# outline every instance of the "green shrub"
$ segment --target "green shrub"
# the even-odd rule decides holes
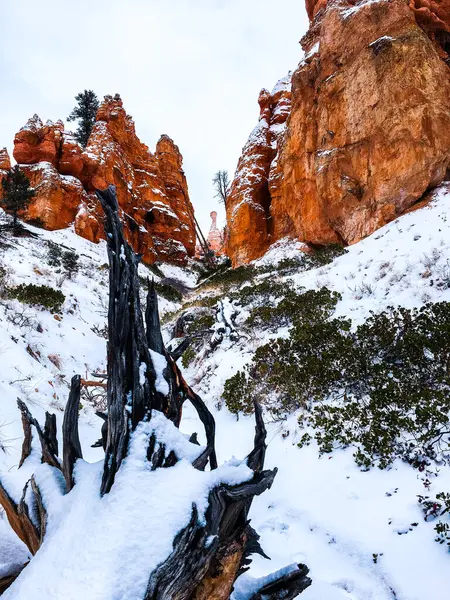
[[[283,275],[295,272],[301,270],[309,270],[322,267],[330,263],[336,258],[348,252],[344,246],[337,244],[328,245],[311,248],[309,252],[300,252],[297,256],[289,258],[283,259],[278,263],[276,269],[278,273]]]
[[[343,319],[328,320],[335,308],[339,295],[324,288],[319,291],[308,291],[300,295],[293,289],[288,290],[285,298],[274,307],[265,306],[254,309],[248,321],[267,327],[278,327],[282,325],[293,325],[289,337],[275,339],[257,349],[251,362],[245,369],[226,382],[223,396],[228,407],[232,405],[234,410],[251,410],[252,404],[247,402],[247,394],[260,402],[270,406],[273,413],[280,414],[304,406],[309,402],[327,397],[330,383],[342,378],[343,356],[348,356],[349,339],[346,334],[350,328],[350,322]]]
[[[8,296],[9,290],[9,283],[11,271],[8,267],[0,266],[0,298],[4,298]]]
[[[450,362],[450,303],[439,303],[412,310],[389,308],[386,312],[372,316],[351,335],[351,360],[346,366],[345,376],[335,385],[330,385],[328,401],[316,405],[302,420],[315,428],[315,437],[322,451],[327,452],[338,446],[354,446],[356,463],[366,468],[375,465],[386,467],[398,456],[421,469],[429,460],[444,459],[449,450],[450,378],[449,366]]]
[[[202,285],[207,285],[222,286],[226,289],[229,289],[233,286],[252,280],[258,272],[253,266],[248,265],[246,266],[242,266],[235,269],[227,267],[223,267],[208,278]]]
[[[421,506],[424,516],[425,521],[433,520],[439,517],[446,516],[446,520],[439,520],[435,526],[436,536],[435,541],[442,545],[446,545],[449,552],[450,550],[450,524],[449,520],[450,514],[450,494],[448,493],[442,492],[437,494],[435,499],[431,499],[427,496],[418,496],[418,501]]]
[[[182,302],[182,296],[181,292],[171,285],[164,283],[156,283],[155,286],[157,293],[162,297],[169,301],[174,302]]]
[[[373,315],[353,332],[349,320],[331,318],[339,296],[322,287],[320,291],[309,291],[299,295],[290,288],[277,306],[261,306],[253,310],[246,324],[270,328],[291,326],[289,337],[275,339],[257,349],[252,360],[245,369],[226,383],[223,396],[228,406],[235,411],[249,408],[247,395],[267,405],[274,414],[281,416],[292,409],[305,408],[299,422],[313,429],[313,435],[323,453],[338,447],[353,446],[356,463],[365,468],[376,465],[385,468],[398,456],[420,468],[432,459],[445,460],[450,450],[450,303],[429,304],[419,309],[390,308],[381,314]],[[299,445],[309,443],[311,436],[308,431]]]
[[[280,327],[288,325],[297,321],[303,322],[311,320],[318,321],[324,321],[330,317],[334,311],[337,303],[342,297],[336,292],[332,292],[326,288],[322,288],[318,291],[310,290],[300,293],[300,290],[294,288],[287,282],[280,285],[279,291],[284,294],[284,298],[275,305],[267,304],[253,309],[247,321],[247,326],[251,327],[260,326],[270,329],[277,329]]]
[[[32,284],[21,284],[13,288],[9,288],[8,293],[9,297],[17,299],[19,302],[35,306],[41,306],[53,312],[59,312],[65,300],[64,294],[59,290],[54,289],[44,285],[41,286]]]
[[[224,387],[223,396],[226,405],[230,412],[237,414],[242,411],[245,414],[250,414],[253,410],[253,400],[247,384],[247,378],[245,373],[239,370],[235,375],[227,380]]]
[[[188,335],[195,336],[202,332],[210,330],[213,325],[215,321],[214,315],[207,313],[200,313],[195,315],[191,322],[188,325]]]
[[[161,282],[154,283],[157,294],[161,297],[169,301],[178,303],[181,302],[183,297],[180,291],[170,284]],[[142,288],[148,289],[148,278],[139,276],[139,280]]]
[[[53,242],[49,241],[48,244],[47,260],[49,265],[55,267],[60,267],[62,262],[62,255],[63,255],[61,246]]]
[[[227,257],[222,260],[217,260],[212,266],[206,263],[202,265],[198,263],[193,265],[199,273],[197,283],[199,283],[213,275],[218,275],[231,268],[232,266],[231,260]]]
[[[195,350],[191,347],[187,348],[185,352],[184,352],[182,356],[181,361],[183,368],[188,368],[191,363],[195,358],[196,354]]]
[[[279,282],[275,281],[271,278],[267,278],[258,283],[251,282],[250,285],[243,286],[237,291],[228,294],[229,300],[237,300],[242,306],[246,306],[250,304],[256,304],[258,305],[272,303],[286,294],[288,290],[292,290],[292,283],[288,281]]]
[[[164,274],[156,263],[152,263],[154,264],[147,264],[146,266],[153,274],[162,279],[166,278]]]
[[[321,246],[314,248],[311,253],[307,254],[311,261],[314,266],[311,268],[317,268],[326,265],[330,263],[338,257],[343,255],[347,253],[348,251],[343,245],[339,244],[328,244],[330,245]]]
[[[31,225],[37,228],[44,229],[45,229],[45,223],[42,218],[38,217],[34,217],[36,218],[28,219],[26,220],[27,224]]]

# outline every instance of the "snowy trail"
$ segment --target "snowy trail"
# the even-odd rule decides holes
[[[255,557],[249,574],[257,577],[264,575],[293,561],[303,562],[310,568],[313,585],[300,596],[306,600],[442,600],[442,591],[449,586],[448,557],[446,550],[434,543],[433,523],[425,523],[417,501],[417,495],[427,493],[423,482],[424,476],[398,460],[390,470],[360,471],[354,463],[351,450],[338,451],[320,458],[314,445],[300,449],[297,445],[296,420],[294,415],[281,427],[290,434],[284,439],[279,435],[280,423],[268,424],[267,468],[278,466],[279,470],[272,489],[254,500],[250,515],[253,525],[261,536],[262,547],[272,560]],[[252,417],[240,417],[239,422],[224,409],[215,411],[218,457],[220,461],[230,458],[230,439],[234,440],[232,451],[240,455],[248,451],[254,425]],[[187,432],[201,431],[194,412],[186,405],[181,428]],[[450,489],[450,473],[446,471],[433,480],[431,490]]]

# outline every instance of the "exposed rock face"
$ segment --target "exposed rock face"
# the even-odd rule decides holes
[[[22,169],[29,179],[31,185],[35,190],[36,194],[26,211],[21,212],[20,217],[31,222],[39,222],[45,229],[52,230],[61,228],[61,222],[66,226],[72,223],[80,207],[88,202],[88,197],[80,181],[74,177],[70,176],[60,175],[54,166],[48,162],[41,162],[33,165],[22,165]]]
[[[224,243],[223,234],[217,226],[217,212],[213,210],[210,214],[211,220],[211,226],[208,234],[207,241],[209,246],[213,251],[216,255],[220,255],[224,253]]]
[[[1,149],[0,147],[0,170],[8,170],[11,168],[11,164],[9,155],[7,149],[5,148]]]
[[[259,122],[252,132],[244,148],[239,161],[226,206],[227,218],[227,243],[228,253],[236,264],[250,261],[262,255],[270,244],[272,229],[272,221],[270,211],[272,194],[276,195],[280,184],[280,174],[277,168],[278,152],[290,106],[290,74],[278,82],[271,94],[265,89],[261,90],[258,101],[260,108]]]
[[[206,239],[209,249],[213,251],[216,256],[223,256],[226,254],[226,250],[225,227],[221,231],[217,225],[217,212],[213,210],[210,214],[211,220],[211,225]],[[196,248],[196,258],[204,258],[205,254],[205,247],[200,242],[198,237]]]
[[[420,26],[429,31],[450,31],[450,0],[405,0],[409,7],[413,12]],[[306,9],[311,22],[320,11],[325,8],[330,0],[306,0]],[[346,0],[346,5],[354,6],[358,4],[359,0]]]
[[[338,242],[350,244],[358,241],[411,207],[427,190],[444,179],[450,160],[450,71],[431,39],[417,23],[417,6],[403,0],[383,0],[357,3],[344,1],[329,3],[319,1],[307,4],[310,15],[317,15],[302,43],[306,55],[292,77],[292,106],[285,134],[278,142],[278,158],[271,165],[268,181],[270,194],[261,202],[256,189],[247,187],[247,196],[239,191],[246,179],[239,166],[248,161],[247,172],[251,172],[253,164],[261,169],[263,155],[264,173],[267,173],[267,145],[252,158],[251,138],[244,149],[233,184],[233,204],[228,212],[229,252],[235,265],[261,256],[268,244],[288,235],[316,245]],[[241,203],[248,204],[249,208],[238,207]]]
[[[168,136],[161,136],[154,155],[137,137],[133,120],[125,111],[120,96],[107,96],[98,111],[96,121],[85,151],[76,141],[70,133],[65,131],[62,121],[43,123],[36,115],[17,134],[14,141],[14,157],[29,177],[36,190],[36,195],[23,217],[29,220],[40,219],[46,229],[64,228],[73,223],[78,234],[96,243],[102,235],[102,212],[94,192],[95,188],[102,189],[113,183],[116,187],[119,204],[122,211],[126,236],[136,251],[143,255],[143,260],[150,263],[159,260],[183,262],[195,252],[195,229],[193,221],[193,210],[189,197],[186,179],[182,167],[182,157],[178,148]]]

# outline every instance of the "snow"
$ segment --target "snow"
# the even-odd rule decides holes
[[[293,562],[302,562],[308,565],[313,583],[300,597],[306,600],[440,600],[448,587],[448,554],[444,547],[435,543],[434,523],[425,522],[417,499],[418,495],[434,496],[438,492],[450,489],[450,468],[444,465],[423,474],[398,460],[387,470],[361,471],[355,464],[351,448],[320,457],[314,441],[310,446],[299,449],[297,444],[303,432],[298,425],[296,413],[284,421],[268,422],[266,468],[279,467],[273,487],[254,501],[250,515],[252,524],[261,536],[262,547],[271,557],[271,562],[255,556],[248,576],[257,578]],[[442,184],[434,193],[430,205],[402,216],[355,245],[329,265],[289,276],[299,288],[318,289],[324,285],[343,294],[335,313],[349,318],[356,324],[365,320],[371,311],[380,312],[390,305],[401,305],[409,308],[421,306],[426,302],[450,301],[450,286],[440,285],[450,272],[450,184]],[[218,462],[228,458],[230,451],[242,455],[249,451],[254,423],[251,417],[240,416],[238,422],[221,404],[221,395],[225,381],[251,360],[255,348],[269,341],[270,335],[255,330],[253,340],[241,339],[236,343],[225,339],[203,363],[187,372],[200,396],[208,399],[216,420]],[[298,241],[285,239],[272,246],[264,257],[254,262],[255,266],[277,265],[282,259],[297,257],[301,246]],[[185,408],[182,426],[189,431],[197,431],[196,418],[191,409]],[[360,293],[364,284],[372,285],[374,291]]]
[[[230,600],[248,600],[262,587],[269,584],[282,576],[288,575],[298,570],[297,564],[293,564],[278,570],[270,575],[256,579],[245,574],[243,575],[237,580],[235,588],[231,596]]]
[[[76,484],[72,492],[55,503],[55,494],[43,494],[48,510],[48,528],[44,543],[30,564],[4,596],[5,600],[44,600],[64,598],[68,600],[136,600],[143,597],[148,583],[148,574],[170,555],[174,536],[187,525],[191,517],[193,503],[197,505],[200,521],[204,518],[210,490],[220,483],[232,485],[246,481],[252,477],[252,471],[243,463],[231,462],[212,472],[197,471],[189,461],[196,457],[202,449],[191,443],[161,414],[154,411],[151,421],[139,425],[131,437],[128,455],[117,475],[111,492],[101,498],[99,493],[103,461],[90,464],[80,460],[75,467]],[[181,460],[172,468],[151,471],[145,455],[152,432],[164,433],[167,452],[173,450]],[[87,535],[73,535],[83,530]]]
[[[390,0],[360,0],[356,5],[349,8],[338,7],[339,12],[340,10],[341,15],[344,20],[357,13],[362,7],[366,5],[377,4],[388,1]]]
[[[386,35],[384,36],[382,36],[376,40],[370,43],[369,46],[372,46],[383,40],[389,41],[393,41],[396,39],[390,36]]]
[[[162,355],[152,350],[150,350],[151,357],[156,374],[156,381],[155,385],[157,390],[158,391],[166,396],[169,392],[169,386],[167,381],[164,376],[164,371],[167,367],[167,363],[166,358]]]
[[[233,456],[245,457],[253,446],[254,418],[230,414],[221,401],[224,382],[251,360],[255,347],[267,342],[272,334],[256,331],[252,339],[224,337],[210,355],[184,373],[216,418],[216,446],[220,470],[200,473],[189,464],[203,449],[188,442],[188,436],[196,430],[201,444],[206,442],[195,410],[186,403],[180,433],[155,410],[150,422],[139,425],[131,441],[131,454],[119,472],[111,493],[100,499],[99,490],[104,451],[89,446],[99,438],[102,422],[85,399],[80,414],[80,435],[85,461],[76,463],[76,486],[69,495],[61,495],[61,476],[48,466],[40,464],[35,451],[17,473],[22,436],[16,397],[21,397],[41,423],[46,409],[56,414],[60,431],[71,375],[105,371],[106,340],[93,331],[105,326],[107,306],[106,244],[94,245],[75,235],[72,229],[50,232],[34,229],[40,236],[39,240],[19,238],[13,247],[4,248],[0,263],[10,269],[12,284],[33,283],[56,286],[59,276],[46,260],[46,239],[74,249],[80,256],[81,270],[73,279],[61,282],[66,301],[59,321],[47,311],[26,307],[33,323],[40,323],[42,331],[12,323],[10,317],[20,306],[15,300],[0,303],[0,446],[0,468],[8,490],[16,499],[33,471],[50,509],[46,541],[14,585],[4,595],[5,600],[73,600],[139,600],[144,595],[149,570],[170,553],[172,537],[189,521],[193,500],[202,516],[210,488],[219,481],[234,483],[248,479],[250,470]],[[239,580],[232,600],[246,600],[259,578],[299,561],[308,565],[313,583],[300,597],[307,600],[443,600],[449,585],[449,554],[435,542],[434,522],[425,522],[416,497],[450,490],[450,468],[445,466],[422,473],[397,460],[390,469],[363,472],[356,466],[350,448],[320,457],[315,442],[300,449],[296,446],[302,434],[295,413],[284,421],[272,421],[267,414],[268,445],[265,468],[280,468],[271,489],[254,500],[249,516],[271,561],[255,556],[249,572]],[[444,184],[437,189],[430,205],[395,220],[355,245],[328,266],[288,276],[300,288],[317,289],[324,285],[342,295],[335,313],[350,318],[356,324],[391,305],[420,306],[427,302],[450,301],[450,288],[444,285],[450,270],[450,184]],[[26,548],[13,535],[5,520],[0,516],[0,577],[29,559]],[[141,452],[152,432],[164,437],[180,460],[172,469],[150,471]],[[296,240],[280,240],[255,265],[267,267],[297,256],[302,247]],[[194,289],[196,277],[193,269],[161,265],[163,275]],[[233,319],[238,334],[246,314],[225,300],[222,305],[227,320]],[[153,352],[152,359],[162,387],[165,357]],[[160,300],[163,312],[180,306]],[[48,358],[51,354],[60,357],[60,369]],[[83,527],[86,536],[73,535]]]
[[[30,555],[26,547],[15,535],[10,528],[5,518],[0,516],[0,537],[1,541],[0,548],[0,578],[5,577],[15,572],[15,570],[29,560]]]

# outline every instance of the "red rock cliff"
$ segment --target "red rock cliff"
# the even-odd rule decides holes
[[[277,168],[278,153],[290,107],[290,95],[291,80],[290,74],[277,83],[272,93],[262,89],[259,98],[260,113],[259,122],[252,132],[244,148],[235,173],[226,207],[227,217],[227,240],[228,252],[234,263],[240,264],[261,256],[270,245],[273,226],[270,209],[273,196],[277,195],[280,183],[280,175]]]
[[[319,1],[307,3],[308,12],[314,19],[307,34],[302,40],[305,56],[292,77],[291,106],[285,134],[281,134],[271,159],[267,136],[254,152],[253,133],[239,162],[227,211],[229,235],[228,250],[235,266],[261,255],[269,244],[287,235],[309,243],[324,244],[333,242],[354,243],[410,208],[428,189],[444,179],[450,160],[450,71],[445,61],[449,20],[447,2],[413,2],[408,0],[344,1]],[[258,187],[248,173],[262,173]],[[265,193],[260,195],[264,179]]]
[[[28,220],[39,219],[47,229],[57,229],[66,227],[73,223],[78,234],[96,243],[103,236],[102,211],[93,191],[97,188],[103,189],[110,184],[115,184],[127,237],[137,252],[143,254],[143,260],[150,263],[160,259],[179,263],[195,253],[195,230],[193,222],[193,209],[189,197],[187,183],[182,167],[182,157],[178,148],[168,136],[161,136],[154,155],[137,137],[133,120],[125,111],[120,96],[106,96],[98,111],[96,121],[87,146],[84,151],[70,133],[65,131],[62,121],[42,123],[36,115],[15,135],[13,156],[27,174],[36,190],[36,195],[23,217]]]

